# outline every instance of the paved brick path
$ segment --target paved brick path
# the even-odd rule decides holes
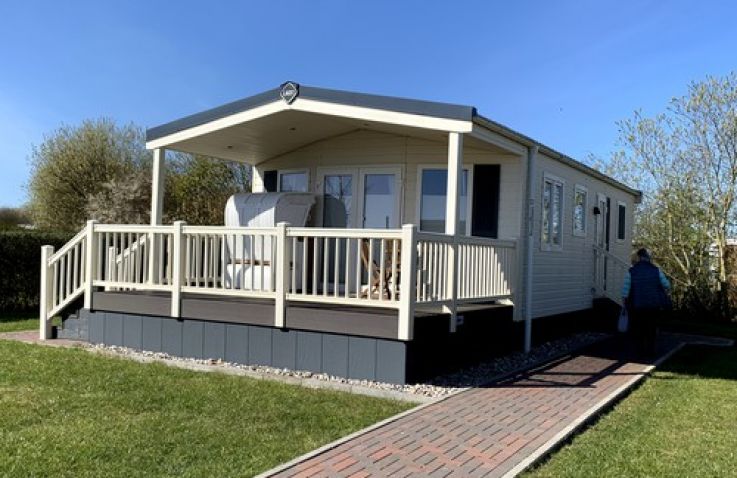
[[[26,330],[28,331],[5,332],[0,334],[0,340],[13,340],[26,343],[37,344],[55,347],[72,347],[79,346],[82,342],[73,340],[63,339],[57,339],[41,341],[39,337],[39,332],[36,330]]]
[[[587,349],[576,355],[487,387],[473,389],[425,407],[282,470],[271,476],[288,477],[348,476],[352,477],[413,476],[446,477],[502,476],[519,472],[582,424],[600,408],[611,402],[641,379],[652,367],[653,361],[635,360],[622,339],[611,339]],[[658,356],[662,357],[676,348],[682,341],[671,338],[661,341]]]

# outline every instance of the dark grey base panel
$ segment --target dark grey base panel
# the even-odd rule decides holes
[[[403,342],[392,340],[313,331],[287,330],[249,324],[217,322],[209,320],[184,319],[180,320],[164,317],[81,310],[79,316],[86,318],[89,341],[93,343],[122,346],[155,352],[164,352],[174,356],[209,359],[220,359],[234,363],[269,366],[322,373],[343,377],[401,384],[406,383],[406,359],[407,345]]]

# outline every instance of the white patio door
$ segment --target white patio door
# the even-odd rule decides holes
[[[321,223],[323,227],[368,228],[400,228],[400,207],[402,195],[401,167],[384,167],[380,168],[349,168],[319,169],[315,192],[320,196],[322,203],[320,210]]]
[[[320,198],[319,211],[322,227],[334,228],[398,228],[400,223],[401,181],[401,169],[397,167],[388,168],[335,168],[318,170],[316,186],[316,192]],[[337,260],[337,278],[335,266],[328,267],[328,293],[333,293],[337,289],[338,293],[343,294],[347,286],[351,294],[356,288],[356,266],[358,254],[358,243],[354,240],[340,239],[338,244],[333,243],[319,248],[317,260],[319,264],[322,260],[323,254],[327,254],[327,264],[334,265]],[[379,249],[373,251],[378,258]],[[375,242],[375,247],[379,248],[379,243]],[[341,252],[336,258],[336,250]]]
[[[379,229],[400,228],[401,176],[400,168],[393,168],[381,168],[359,169],[360,178],[359,185],[361,203],[360,208],[362,215],[359,227],[366,228]]]

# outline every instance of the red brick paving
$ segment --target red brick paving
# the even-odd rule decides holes
[[[651,364],[647,361],[633,361],[627,358],[626,345],[617,338],[591,347],[576,355],[496,384],[463,392],[409,414],[272,475],[279,477],[357,477],[408,476],[451,477],[503,476],[558,435],[564,432],[608,398],[613,400],[612,393],[640,379]],[[663,354],[673,349],[677,342],[663,343]]]
[[[0,334],[0,340],[12,340],[26,343],[39,344],[57,347],[73,347],[78,346],[84,342],[74,340],[62,339],[57,339],[42,341],[39,339],[39,330],[29,330],[27,331],[5,332]]]

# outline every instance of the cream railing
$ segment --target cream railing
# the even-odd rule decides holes
[[[408,341],[412,336],[415,306],[455,311],[459,304],[512,297],[515,242],[471,237],[456,237],[440,234],[420,233],[412,224],[396,230],[303,228],[293,228],[284,223],[266,228],[191,226],[179,222],[166,226],[125,225],[103,225],[90,221],[86,228],[56,254],[46,246],[42,269],[42,337],[48,336],[48,320],[85,291],[85,308],[92,308],[92,293],[95,287],[111,291],[141,290],[168,293],[171,299],[171,316],[180,317],[182,293],[270,299],[275,303],[275,326],[284,327],[287,302],[306,302],[397,309],[399,314],[398,338]]]
[[[448,305],[454,301],[458,304],[483,300],[495,300],[511,298],[514,292],[516,261],[516,241],[467,236],[451,236],[435,233],[419,232],[417,236],[417,280],[416,303],[427,305]],[[454,276],[450,268],[451,262],[455,262],[458,268],[455,275],[456,288],[455,295],[451,283]],[[456,255],[454,261],[449,260],[452,255]]]
[[[88,236],[85,228],[55,253],[53,246],[43,246],[41,250],[41,263],[39,301],[40,305],[40,336],[43,340],[48,337],[50,330],[49,320],[55,315],[84,293],[87,282],[87,266],[86,268]]]

